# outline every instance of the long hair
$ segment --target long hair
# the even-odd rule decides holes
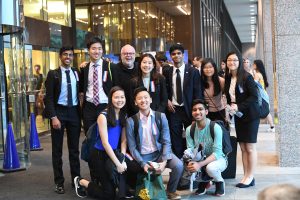
[[[150,73],[150,77],[154,82],[155,83],[157,84],[159,81],[159,75],[156,70],[156,61],[154,57],[150,54],[148,53],[146,53],[142,55],[139,60],[138,65],[138,73],[137,77],[136,77],[138,81],[142,81],[143,77],[143,73],[141,69],[141,64],[144,58],[147,57],[151,59],[153,63],[153,68]]]
[[[265,85],[265,89],[266,88],[269,86],[266,74],[264,65],[262,61],[263,60],[254,60],[254,64],[256,65],[256,70],[257,70],[262,74]]]
[[[208,89],[209,87],[208,78],[204,73],[204,68],[206,64],[211,63],[214,69],[214,74],[212,75],[212,79],[214,90],[214,96],[217,96],[221,91],[221,87],[218,74],[217,66],[213,59],[211,58],[206,58],[202,61],[201,68],[201,79],[204,86],[204,88]]]
[[[121,87],[117,86],[115,86],[111,88],[108,98],[108,104],[106,109],[107,113],[107,125],[113,127],[117,125],[116,120],[116,115],[115,111],[114,106],[112,103],[112,97],[115,92],[119,91],[123,91],[125,95],[125,93],[124,91]],[[126,123],[126,114],[124,106],[120,111],[119,116],[121,126],[124,127]]]
[[[237,85],[238,85],[243,88],[244,87],[244,83],[246,79],[246,78],[249,74],[250,73],[246,72],[243,66],[243,61],[242,56],[238,53],[234,52],[230,52],[226,57],[226,64],[225,77],[225,81],[228,80],[230,80],[231,76],[229,69],[227,65],[227,60],[230,55],[235,55],[237,56],[239,61],[239,65],[237,71]]]

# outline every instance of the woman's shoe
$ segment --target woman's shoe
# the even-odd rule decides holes
[[[241,188],[247,188],[255,185],[255,179],[253,178],[251,182],[248,184],[238,183],[236,186],[236,187]]]

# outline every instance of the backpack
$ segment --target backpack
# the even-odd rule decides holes
[[[230,138],[230,132],[225,128],[224,123],[223,121],[217,120],[215,121],[211,121],[210,124],[210,133],[213,140],[214,140],[214,128],[215,124],[217,124],[221,127],[223,135],[222,136],[222,147],[223,153],[227,156],[232,152],[232,148]],[[195,137],[194,139],[196,124],[197,123],[194,123],[191,126],[190,131],[190,135],[194,141]]]
[[[258,81],[255,81],[257,89],[258,97],[259,113],[259,117],[262,119],[266,118],[270,112],[269,99],[269,97],[267,93],[262,86]]]
[[[94,147],[96,142],[98,131],[99,133],[98,126],[97,122],[94,122],[89,128],[86,134],[85,138],[82,143],[81,150],[81,159],[87,162],[89,162],[90,156],[90,154]],[[99,114],[104,114],[106,117],[107,113],[106,112],[102,112]]]
[[[156,111],[154,112],[155,116],[155,121],[156,125],[161,133],[162,129],[162,126],[161,113]],[[137,139],[138,134],[139,124],[139,120],[137,115],[133,115],[132,118],[133,118],[134,126],[134,134]]]

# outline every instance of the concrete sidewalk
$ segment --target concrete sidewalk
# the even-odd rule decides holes
[[[63,154],[64,163],[65,185],[66,193],[62,195],[56,194],[54,191],[53,175],[51,159],[51,140],[50,135],[45,135],[40,138],[41,144],[44,149],[43,151],[31,153],[31,166],[28,170],[24,171],[7,174],[0,174],[0,199],[10,200],[31,200],[35,199],[42,200],[55,200],[61,199],[65,200],[78,199],[73,188],[71,188],[71,181],[69,169],[68,155],[66,145],[66,139],[64,142],[64,156]],[[230,179],[226,180],[226,195],[222,197],[216,197],[212,195],[214,191],[214,186],[209,189],[207,194],[203,196],[196,196],[192,193],[188,191],[181,191],[180,194],[182,194],[184,199],[212,199],[235,200],[255,200],[258,192],[267,186],[280,183],[289,183],[297,185],[300,185],[300,168],[283,168],[277,167],[277,157],[275,151],[275,133],[267,133],[267,125],[261,125],[260,127],[257,146],[258,152],[258,163],[257,172],[255,176],[256,182],[256,186],[245,189],[239,189],[234,186],[241,178],[243,173],[240,156],[240,151],[238,146],[238,154],[237,175],[236,179]],[[81,168],[82,176],[89,179],[89,172],[87,164],[83,160],[81,163]],[[234,131],[232,131],[232,135],[234,135]],[[166,180],[168,177],[164,177]]]

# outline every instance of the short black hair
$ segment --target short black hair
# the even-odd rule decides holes
[[[173,44],[170,48],[169,51],[170,55],[173,51],[178,50],[182,52],[183,55],[184,51],[184,47],[179,43],[175,43],[177,44]]]
[[[62,47],[61,47],[59,52],[59,56],[62,56],[63,52],[66,51],[70,50],[73,51],[74,54],[74,48],[71,46],[64,46]]]
[[[160,52],[156,53],[155,57],[157,61],[161,61],[166,62],[167,60],[167,58],[164,53],[158,53]]]
[[[202,104],[207,111],[209,107],[207,102],[201,99],[194,99],[192,102],[192,109],[195,105],[200,104]]]
[[[149,93],[146,88],[143,86],[139,87],[134,90],[134,99],[136,99],[136,97],[138,94],[139,93],[143,91],[145,91]],[[149,94],[149,95],[150,95],[151,94]]]
[[[87,48],[90,49],[91,45],[95,44],[96,43],[100,43],[103,49],[104,49],[104,43],[102,39],[101,41],[101,39],[97,37],[94,37],[90,39],[87,44]]]

